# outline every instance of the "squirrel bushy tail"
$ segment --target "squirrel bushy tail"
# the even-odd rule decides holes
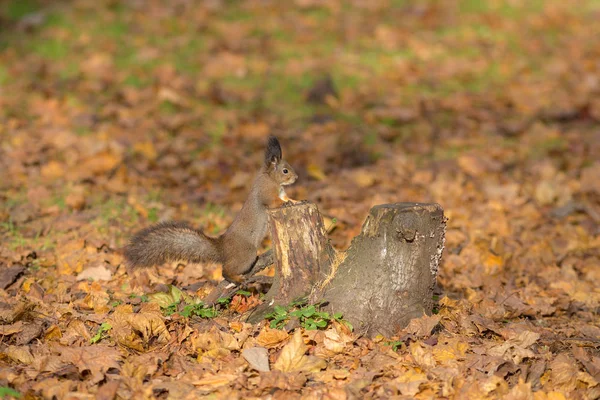
[[[219,249],[218,238],[212,238],[207,236],[201,231],[194,229],[184,222],[177,222],[169,221],[159,223],[138,232],[131,240],[125,251],[125,256],[130,266],[134,268],[141,267],[146,267],[167,262],[179,260],[186,260],[192,262],[205,262],[209,261],[223,263],[223,254]]]
[[[250,271],[256,260],[258,250],[267,232],[268,209],[273,200],[291,201],[285,193],[284,187],[295,182],[298,176],[293,169],[282,157],[281,147],[277,138],[270,136],[265,151],[264,163],[252,185],[248,197],[232,223],[222,235],[217,238],[212,238],[182,222],[163,222],[140,231],[131,240],[125,251],[125,256],[130,267],[146,267],[170,261],[204,262],[209,261],[221,263],[223,267],[223,275],[228,281],[239,284],[245,279],[243,275]]]

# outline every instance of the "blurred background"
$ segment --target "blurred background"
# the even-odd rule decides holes
[[[265,139],[270,133],[279,136],[285,156],[301,177],[289,191],[290,197],[313,200],[328,217],[333,243],[344,248],[357,233],[370,207],[390,201],[440,202],[450,219],[441,283],[450,291],[489,285],[485,277],[502,276],[503,284],[519,279],[527,268],[555,267],[575,253],[580,274],[592,273],[584,266],[597,260],[598,228],[600,221],[600,163],[600,1],[488,0],[415,0],[177,1],[81,1],[3,0],[0,4],[0,169],[0,220],[6,245],[1,256],[8,260],[26,256],[34,250],[50,259],[73,240],[83,237],[100,247],[120,248],[133,231],[161,219],[184,219],[215,233],[226,227],[245,198],[251,179],[262,161]]]

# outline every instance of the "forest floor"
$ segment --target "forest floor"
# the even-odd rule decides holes
[[[0,251],[0,397],[77,399],[150,398],[319,398],[600,399],[600,36],[600,1],[489,0],[367,0],[224,1],[9,0],[0,2]],[[440,203],[448,219],[446,243],[438,279],[441,293],[434,315],[415,320],[395,337],[359,338],[344,325],[332,320],[324,330],[279,330],[241,322],[240,315],[261,300],[259,295],[243,292],[215,310],[193,306],[220,281],[220,266],[171,264],[128,275],[121,250],[133,233],[159,220],[186,220],[213,235],[227,227],[244,200],[269,133],[279,136],[285,157],[300,175],[289,197],[313,201],[330,220],[332,243],[341,250],[349,245],[373,205],[406,201]],[[266,348],[271,372],[256,372],[256,356],[242,351],[252,347]]]

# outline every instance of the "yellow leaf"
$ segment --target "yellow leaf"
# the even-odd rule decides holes
[[[60,329],[57,325],[51,325],[46,331],[44,335],[45,340],[59,339],[62,337],[62,333]]]
[[[315,164],[309,164],[307,168],[307,171],[310,177],[317,180],[321,181],[327,178],[321,167]]]
[[[547,393],[547,399],[550,400],[566,400],[566,398],[563,393],[554,391],[552,391]]]
[[[432,353],[430,349],[425,349],[417,342],[411,342],[409,346],[409,350],[412,356],[416,363],[425,368],[435,367],[436,363],[435,359]]]
[[[413,369],[410,369],[404,373],[394,380],[395,386],[397,386],[400,391],[402,395],[409,396],[415,396],[419,391],[420,385],[428,381],[427,377],[424,373],[417,372]]]
[[[233,350],[241,350],[237,340],[233,335],[226,332],[222,332],[214,327],[207,332],[197,333],[191,337],[191,341],[192,347],[198,352],[198,361],[201,362],[203,357],[207,357],[215,359],[227,357],[231,352]]]
[[[362,188],[366,188],[370,187],[375,183],[376,179],[375,173],[364,169],[356,169],[351,175],[353,180],[358,186]]]
[[[434,355],[435,360],[442,364],[444,364],[454,360],[463,359],[468,348],[468,346],[466,343],[458,341],[458,339],[449,340],[447,344],[439,344],[432,349],[433,357]]]
[[[94,155],[85,160],[80,166],[79,170],[83,176],[95,175],[99,175],[104,174],[112,170],[121,160],[118,156],[110,152],[106,151]]]
[[[43,177],[50,180],[54,180],[64,176],[65,172],[64,165],[56,161],[52,161],[41,167],[40,173]]]
[[[147,140],[149,141],[140,142],[136,143],[133,148],[134,152],[141,154],[149,160],[153,161],[154,160],[155,160],[157,156],[157,152],[153,143],[154,142]]]
[[[229,384],[237,379],[239,375],[233,374],[228,374],[221,373],[214,375],[206,375],[201,379],[191,382],[195,386],[199,386],[204,389],[208,389],[212,388],[215,389],[221,386]]]

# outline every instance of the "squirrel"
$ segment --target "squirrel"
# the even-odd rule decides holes
[[[251,188],[247,199],[231,224],[222,235],[215,237],[206,236],[201,230],[196,230],[184,222],[167,221],[159,223],[144,229],[133,236],[125,250],[125,257],[130,267],[146,267],[171,261],[182,260],[190,262],[210,262],[222,263],[223,276],[227,281],[240,285],[244,280],[244,275],[250,271],[256,262],[258,249],[267,232],[268,210],[269,204],[277,197],[286,202],[291,200],[284,191],[284,186],[293,184],[297,180],[297,175],[290,165],[283,159],[280,143],[276,137],[270,136],[267,143],[264,162]]]

